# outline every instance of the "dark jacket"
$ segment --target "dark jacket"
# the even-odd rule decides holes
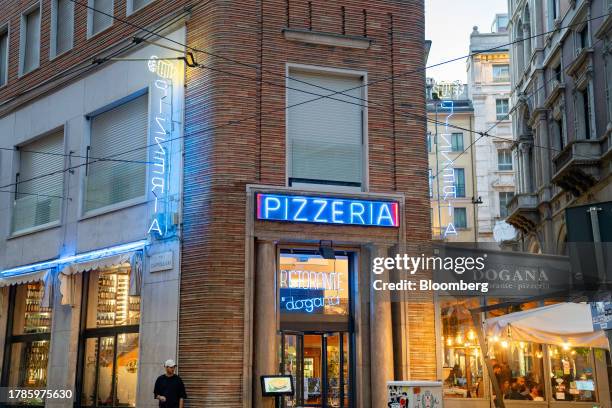
[[[159,401],[159,407],[164,408],[179,408],[179,403],[180,399],[186,399],[187,397],[184,384],[178,375],[174,375],[170,377],[164,374],[158,377],[155,383],[154,390],[154,395],[156,399],[159,396],[163,396],[166,398],[166,402]]]

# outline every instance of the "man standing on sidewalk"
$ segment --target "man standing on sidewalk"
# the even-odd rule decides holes
[[[159,400],[159,408],[184,408],[184,401],[187,397],[184,385],[180,377],[175,374],[176,364],[171,358],[164,363],[166,373],[158,377],[155,383],[154,390],[154,395],[155,399]]]

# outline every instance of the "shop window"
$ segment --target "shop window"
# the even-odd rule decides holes
[[[452,133],[451,136],[451,147],[453,152],[463,152],[464,148],[463,138],[463,134],[461,133]]]
[[[70,0],[53,0],[51,7],[52,14],[51,23],[51,46],[50,51],[51,57],[57,56],[69,50],[73,47],[74,15],[74,3]]]
[[[543,358],[544,358],[543,348],[541,344],[513,340],[510,338],[488,337],[488,343],[490,356],[494,371],[494,377],[491,381],[497,381],[504,398],[512,400],[526,400],[543,401],[547,399],[545,382],[551,377],[544,374]],[[528,302],[526,303],[511,303],[506,307],[494,309],[487,312],[487,318],[496,317],[511,313],[534,309],[541,305],[537,302]],[[506,302],[508,299],[487,298],[487,305],[491,306]]]
[[[280,259],[279,283],[280,291],[280,304],[281,314],[332,315],[349,316],[349,270],[347,257],[339,256],[334,259],[325,259],[318,255],[306,254],[283,254]]]
[[[498,170],[501,171],[510,171],[513,169],[512,154],[510,149],[502,149],[498,150]]]
[[[321,406],[347,408],[352,406],[352,372],[351,368],[353,363],[351,320],[350,285],[351,256],[336,252],[333,259],[325,258],[312,252],[290,250],[281,254],[279,260],[278,281],[280,301],[280,327],[282,332],[280,348],[282,352],[281,371],[296,378],[295,396],[285,398],[282,403],[282,407]]]
[[[17,286],[11,288],[9,301],[11,317],[8,328],[7,347],[8,354],[5,360],[3,370],[2,386],[13,388],[45,388],[47,384],[47,373],[48,368],[52,310],[43,306],[44,286],[41,281]],[[32,398],[22,400],[21,405],[27,405],[42,406],[43,402],[39,399]]]
[[[498,121],[501,120],[507,120],[509,117],[509,99],[507,98],[503,98],[501,99],[496,99],[496,118]]]
[[[363,186],[364,160],[364,116],[365,108],[360,101],[364,98],[363,89],[363,77],[355,75],[341,75],[329,72],[315,72],[291,69],[288,81],[287,97],[288,107],[300,104],[299,108],[287,110],[288,182],[290,186],[311,185],[333,185],[343,188],[362,190]],[[352,88],[343,94],[337,94],[330,98],[320,98],[315,95],[327,95]]]
[[[142,163],[147,161],[147,149],[141,148],[147,145],[148,113],[148,102],[147,93],[114,108],[90,117],[91,128],[90,143],[88,150],[91,163],[86,166],[86,190],[84,206],[86,212],[91,211],[108,206],[144,198],[146,193],[146,166]],[[128,162],[109,161],[97,160],[99,158],[119,156]]]
[[[26,230],[59,221],[63,194],[64,142],[63,129],[30,143],[19,147],[19,165],[16,177],[15,198],[13,209],[13,233]]]
[[[444,397],[449,398],[483,398],[485,386],[483,382],[483,363],[476,333],[471,315],[469,310],[480,306],[479,299],[475,298],[441,300],[442,338],[444,354],[443,361]]]
[[[90,407],[107,406],[136,406],[136,389],[139,352],[140,297],[129,296],[130,264],[125,264],[91,272],[84,278],[87,284],[84,290],[85,329],[82,336],[80,355],[82,361],[80,406]]]
[[[543,367],[543,352],[542,345],[529,342],[515,341],[507,339],[490,338],[489,343],[489,351],[496,381],[497,381],[504,399],[511,400],[524,400],[545,401],[545,384],[546,378]]]
[[[4,27],[4,28],[0,30],[0,87],[6,85],[8,78],[8,54],[9,40],[8,27]]]
[[[558,401],[571,401],[596,402],[596,392],[594,354],[593,349],[590,348],[549,346],[549,354],[551,371],[552,393],[553,398]]]
[[[493,65],[492,69],[493,71],[493,81],[496,82],[510,82],[510,71],[509,66],[508,64],[505,64],[501,65]]]
[[[514,196],[514,192],[500,192],[499,194],[500,212],[500,218],[504,218],[508,217],[508,207],[507,207]]]
[[[113,24],[114,4],[114,0],[88,0],[89,9],[88,10],[88,38],[108,28]]]
[[[466,195],[465,178],[465,172],[463,168],[455,168],[454,171],[455,181],[455,185],[456,197],[465,197]]]
[[[36,4],[35,6],[22,16],[21,22],[20,41],[20,74],[23,75],[39,67],[40,53],[40,5]]]

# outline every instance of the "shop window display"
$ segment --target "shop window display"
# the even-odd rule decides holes
[[[476,332],[473,325],[470,309],[479,307],[479,299],[471,298],[469,299],[446,299],[441,301],[441,314],[443,331],[444,357],[443,365],[444,387],[444,397],[449,398],[484,398],[483,365]]]
[[[35,282],[17,286],[11,289],[10,301],[13,305],[10,334],[7,339],[10,345],[8,358],[5,363],[5,373],[8,378],[3,378],[3,385],[13,388],[45,388],[47,384],[47,370],[48,366],[52,310],[42,306],[44,291],[44,286],[42,282]],[[42,406],[43,401],[35,399],[21,400],[19,405]]]
[[[549,353],[551,372],[551,383],[553,394],[553,398],[558,401],[571,401],[596,402],[596,387],[594,367],[594,353],[593,349],[580,347],[572,348],[568,346],[549,346]],[[604,358],[603,353],[601,358]]]
[[[512,340],[510,332],[510,337],[500,338],[496,336],[488,338],[488,345],[495,378],[503,395],[503,399],[530,401],[542,401],[546,400],[544,367],[543,362],[544,355],[542,344]],[[507,307],[492,310],[487,313],[487,317],[491,318],[522,311],[534,309],[541,305],[537,302],[528,302],[519,304],[513,304]],[[508,299],[487,299],[487,305],[493,305],[504,303]]]
[[[130,265],[126,264],[88,273],[85,303],[86,307],[86,328],[82,342],[82,367],[81,405],[89,407],[135,407],[138,364],[139,342],[140,298],[129,295]]]
[[[280,306],[283,314],[309,314],[336,315],[347,316],[349,312],[349,285],[348,258],[339,256],[334,259],[325,259],[317,255],[303,254],[283,254],[280,259],[279,283],[280,291]]]
[[[489,350],[495,378],[505,399],[531,401],[545,401],[545,379],[543,367],[543,353],[541,345],[529,342],[515,341],[494,337],[489,339]]]

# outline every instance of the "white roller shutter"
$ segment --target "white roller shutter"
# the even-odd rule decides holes
[[[19,174],[15,198],[13,217],[13,228],[15,232],[20,231],[59,220],[62,201],[64,169],[63,129],[62,130],[20,147]]]
[[[113,21],[112,15],[114,11],[113,2],[115,0],[90,0],[90,7],[94,8],[89,10],[91,17],[91,22],[90,35],[96,34],[111,26]]]
[[[58,0],[56,1],[55,43],[55,55],[58,55],[71,49],[73,45],[73,22],[74,18],[73,14],[74,4],[71,0]]]
[[[25,35],[24,39],[25,43],[23,46],[23,73],[29,72],[38,67],[40,54],[40,10],[38,6],[25,16]]]
[[[289,174],[292,184],[303,183],[316,183],[347,185],[361,187],[363,178],[363,122],[361,100],[338,94],[332,97],[341,101],[326,98],[287,109],[288,120],[287,126],[290,169]],[[346,93],[358,98],[363,98],[362,78],[355,76],[345,76],[327,73],[322,74],[296,70],[291,70],[290,77],[295,79],[288,80],[288,86],[299,90],[287,89],[289,106],[316,98],[318,96],[298,91],[301,90],[321,95],[328,95],[332,92],[298,81],[302,81],[336,91],[343,91],[350,88],[356,88]]]
[[[148,102],[147,93],[131,101],[91,118],[90,163],[87,167],[87,190],[84,205],[86,212],[109,205],[144,196],[146,188],[146,166],[147,152]],[[98,158],[110,158],[140,162],[97,161]],[[131,152],[124,154],[119,154],[127,151]]]

